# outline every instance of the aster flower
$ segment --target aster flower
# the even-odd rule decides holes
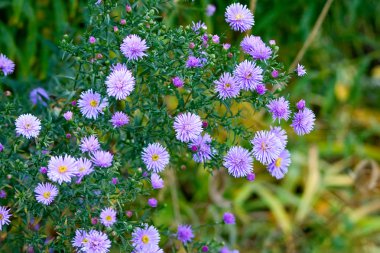
[[[91,154],[91,159],[94,164],[95,165],[99,167],[104,167],[104,168],[112,166],[113,156],[110,152],[97,150]]]
[[[153,198],[149,198],[148,201],[148,205],[154,208],[157,207],[158,202],[157,199]]]
[[[132,244],[136,250],[141,250],[139,251],[144,252],[143,250],[149,249],[151,247],[156,245],[157,246],[160,240],[160,236],[158,231],[155,227],[146,225],[145,226],[144,228],[135,228],[133,232],[132,233]]]
[[[273,120],[279,119],[278,120],[284,119],[286,121],[288,120],[290,116],[289,103],[284,97],[279,97],[281,98],[271,100],[267,106],[267,107],[272,115]]]
[[[216,9],[215,5],[211,4],[208,4],[206,8],[206,15],[210,17],[211,16],[213,16],[214,12],[215,14]]]
[[[271,125],[270,132],[272,133],[278,138],[283,148],[284,149],[285,149],[287,142],[287,135],[285,130],[280,127],[276,126],[278,127],[272,127]]]
[[[217,44],[220,42],[220,39],[218,35],[213,35],[212,37],[212,41]]]
[[[259,95],[263,95],[267,90],[268,89],[264,86],[266,85],[260,84],[258,85],[257,85],[255,89],[256,91]]]
[[[149,171],[152,170],[157,173],[162,171],[168,165],[170,156],[165,147],[158,143],[152,143],[154,144],[150,144],[145,148],[143,150],[142,155],[142,159],[144,163]]]
[[[238,96],[240,92],[240,86],[235,77],[233,76],[229,73],[223,73],[219,80],[213,82],[217,85],[215,89],[217,93],[218,91],[218,96],[220,99],[233,98]]]
[[[254,19],[253,15],[247,7],[247,6],[243,5],[239,3],[233,3],[227,7],[225,14],[226,22],[230,25],[231,29],[235,31],[239,31],[243,32],[248,30],[251,29],[254,24]]]
[[[226,212],[225,214],[224,212],[223,219],[225,224],[235,224],[235,217],[232,213],[228,212]]]
[[[15,122],[16,128],[16,133],[24,136],[28,139],[38,136],[41,129],[41,124],[40,120],[36,117],[30,114],[23,114],[18,117]]]
[[[224,43],[223,45],[223,49],[226,50],[228,50],[230,48],[231,44],[227,43]]]
[[[177,239],[181,241],[184,244],[188,244],[186,243],[191,242],[194,237],[192,229],[190,225],[179,225],[177,231]]]
[[[80,150],[81,148],[82,153],[88,152],[92,152],[96,151],[100,149],[100,145],[96,136],[92,135],[88,136],[90,137],[85,137],[81,139]]]
[[[306,70],[304,66],[299,64],[298,63],[296,70],[298,76],[304,76],[306,74]]]
[[[120,49],[124,56],[130,60],[137,60],[146,56],[145,51],[150,47],[147,47],[145,39],[142,39],[138,36],[134,34],[125,37],[120,47]]]
[[[129,118],[125,113],[121,112],[118,112],[114,113],[110,122],[112,122],[114,128],[121,127],[129,123]]]
[[[308,108],[305,107],[304,109],[299,111],[294,115],[292,124],[291,125],[298,136],[299,135],[304,135],[309,133],[313,130],[315,122],[315,116],[313,112],[313,111]]]
[[[10,209],[6,207],[2,206],[0,206],[0,230],[1,232],[2,228],[4,225],[8,225],[10,222],[9,218],[12,216],[9,211],[10,211]]]
[[[201,59],[198,58],[193,56],[189,56],[189,57],[186,63],[186,67],[189,68],[195,68],[200,67],[202,66],[202,62]]]
[[[244,177],[253,172],[253,159],[249,151],[241,147],[237,146],[232,146],[226,155],[223,160],[223,166],[227,168],[229,174],[236,178],[239,177]]]
[[[296,106],[298,110],[303,110],[305,107],[305,103],[306,105],[305,100],[302,99],[298,102],[297,102]]]
[[[5,55],[1,54],[0,55],[0,69],[3,73],[5,77],[6,76],[13,73],[14,71],[15,66],[14,62],[7,58]]]
[[[32,90],[29,95],[31,101],[33,105],[37,105],[37,103],[41,103],[43,106],[47,106],[45,100],[49,100],[49,96],[45,89],[39,87]]]
[[[283,145],[279,139],[274,133],[267,131],[258,131],[255,135],[251,142],[253,146],[253,150],[252,152],[255,158],[263,164],[266,165],[270,164],[272,162],[279,157],[280,153],[282,152],[284,148]]]
[[[258,36],[249,35],[244,38],[240,45],[245,53],[250,54],[254,59],[259,60],[264,60],[269,59],[272,53],[272,51],[270,47],[266,46],[262,39]]]
[[[48,170],[47,175],[50,180],[54,182],[59,182],[57,183],[61,184],[64,182],[69,182],[71,181],[71,177],[74,176],[77,170],[77,165],[76,160],[72,157],[68,155],[63,156],[65,157],[61,156],[52,156],[48,164]]]
[[[202,21],[198,21],[197,23],[192,22],[192,30],[198,34],[201,29],[204,30],[208,29],[207,28],[207,26]]]
[[[79,248],[83,247],[84,244],[88,242],[87,236],[87,232],[83,230],[79,229],[77,231],[76,229],[76,234],[72,241],[73,248],[74,247]]]
[[[246,60],[242,62],[235,68],[234,75],[236,79],[240,84],[240,87],[245,90],[255,90],[256,86],[260,84],[262,84],[263,80],[263,74],[262,76],[263,71],[261,68],[251,61]]]
[[[178,88],[183,87],[184,83],[184,82],[180,77],[176,76],[177,77],[172,78],[172,82],[174,86]]]
[[[102,232],[94,230],[90,230],[87,234],[86,238],[88,242],[83,243],[82,246],[81,250],[88,253],[108,253],[111,246],[111,242],[106,234]]]
[[[277,179],[280,179],[284,177],[288,170],[288,168],[291,162],[290,155],[289,151],[285,149],[281,152],[280,156],[267,166],[269,167],[267,168],[270,174]]]
[[[211,145],[210,145],[212,140],[209,134],[205,133],[202,137],[202,135],[200,135],[195,139],[190,142],[188,146],[190,148],[194,151],[193,158],[195,162],[202,163],[211,159],[212,156]]]
[[[54,198],[58,195],[58,191],[57,187],[49,183],[39,183],[35,189],[34,191],[36,195],[35,195],[38,202],[43,204],[45,205],[49,205],[53,202]]]
[[[82,114],[87,118],[91,119],[95,119],[98,117],[99,113],[103,115],[103,110],[108,106],[108,102],[107,98],[101,99],[101,97],[99,93],[93,92],[91,88],[90,90],[82,92],[78,101],[78,105],[80,109]]]
[[[176,133],[176,138],[182,142],[187,142],[192,140],[196,138],[201,134],[202,130],[202,123],[201,119],[198,115],[188,112],[177,115],[175,118],[175,121],[173,126]]]
[[[80,158],[76,160],[77,164],[77,168],[76,175],[81,178],[85,176],[86,175],[88,175],[94,171],[92,165],[91,161],[86,158]]]
[[[135,79],[132,75],[132,73],[128,70],[126,65],[124,64],[117,64],[114,68],[113,66],[112,72],[108,75],[105,84],[106,82],[107,88],[107,94],[114,97],[118,100],[120,100],[124,99],[128,96],[130,95],[134,88],[135,84]]]
[[[117,212],[114,209],[110,208],[105,208],[107,209],[103,209],[100,215],[101,221],[101,222],[104,226],[109,227],[113,225],[116,221],[116,216]]]
[[[153,190],[154,189],[160,189],[164,187],[164,182],[162,178],[157,174],[156,173],[152,173],[151,178],[151,182]]]

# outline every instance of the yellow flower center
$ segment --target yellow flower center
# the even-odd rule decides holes
[[[107,216],[104,218],[108,221],[112,221],[112,217],[108,215],[109,216]]]
[[[68,170],[67,166],[59,166],[58,169],[59,173],[63,173],[67,171]]]
[[[262,150],[266,150],[267,148],[267,146],[265,142],[262,142],[261,144],[261,148]]]
[[[280,167],[281,166],[282,158],[278,158],[275,163],[276,168],[277,167]]]
[[[86,239],[85,237],[82,241],[82,243],[87,243],[88,241],[87,237]]]
[[[252,77],[252,73],[248,73],[245,77],[247,78],[245,79],[251,79]]]
[[[230,88],[232,86],[228,83],[226,83],[225,86],[225,88]]]
[[[78,171],[82,172],[86,169],[83,167],[82,167],[78,169],[80,170]]]
[[[27,123],[25,126],[26,129],[30,129],[31,125],[32,124]]]
[[[145,234],[142,238],[142,242],[145,244],[147,244],[149,241],[149,237],[146,235]]]
[[[235,16],[236,20],[239,20],[243,18],[243,16],[239,13]]]
[[[4,218],[3,214],[0,213],[0,220],[3,220],[3,216]]]
[[[153,156],[152,154],[152,159],[153,161],[157,161],[159,158],[160,157],[156,154],[154,154]]]
[[[91,100],[90,102],[90,106],[95,107],[99,104],[98,103],[96,100]]]
[[[44,192],[43,195],[44,198],[46,199],[50,198],[51,194],[50,192]]]

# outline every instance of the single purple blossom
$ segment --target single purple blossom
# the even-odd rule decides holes
[[[148,199],[148,205],[154,208],[157,207],[158,202],[157,199],[153,198],[149,198],[151,199]]]
[[[132,244],[136,250],[146,250],[153,246],[158,244],[160,240],[160,236],[158,230],[153,226],[144,225],[146,226],[143,228],[135,228],[133,232],[132,233]]]
[[[225,224],[235,224],[235,217],[232,213],[228,212],[226,212],[225,214],[224,212],[223,219]]]
[[[122,100],[127,98],[131,93],[134,89],[135,83],[135,79],[132,74],[127,68],[128,67],[124,64],[117,64],[112,68],[112,72],[108,75],[106,80],[107,92],[108,95],[114,97],[118,100]]]
[[[96,38],[92,36],[89,37],[89,42],[90,44],[94,44],[96,42]]]
[[[47,172],[47,168],[45,167],[40,167],[40,170],[39,170],[41,174],[46,174]]]
[[[201,252],[208,252],[209,250],[208,246],[207,245],[203,245],[205,246],[202,246],[201,250],[203,251]]]
[[[246,178],[247,178],[248,181],[254,181],[255,179],[255,174],[253,173],[249,173],[251,174],[248,174]]]
[[[228,50],[231,46],[232,45],[228,43],[224,43],[223,45],[223,49],[226,50]]]
[[[294,115],[293,120],[291,125],[298,136],[299,135],[304,135],[309,133],[313,130],[315,122],[315,116],[313,112],[313,111],[308,108],[305,107],[304,109],[299,111]]]
[[[168,152],[165,147],[158,143],[152,143],[154,144],[150,144],[145,148],[143,150],[142,155],[142,159],[148,170],[152,170],[157,173],[158,172],[160,172],[165,169],[165,168],[169,163],[170,156]]]
[[[28,139],[33,138],[31,137],[36,137],[39,135],[41,128],[41,124],[40,120],[36,117],[30,114],[23,114],[18,117],[15,122],[16,128],[16,133],[24,136]]]
[[[117,212],[114,209],[110,208],[105,208],[107,209],[103,209],[100,214],[101,223],[105,226],[108,227],[112,226],[116,221],[116,216]]]
[[[297,102],[296,106],[298,110],[303,110],[305,107],[305,103],[306,105],[305,100],[302,99],[298,102]]]
[[[0,69],[3,73],[5,77],[6,76],[13,73],[15,68],[15,66],[14,62],[5,56],[6,55],[0,54]]]
[[[264,60],[269,59],[272,53],[272,52],[271,48],[267,47],[260,37],[258,36],[248,35],[250,36],[246,36],[240,44],[244,52],[250,55],[256,60]]]
[[[67,121],[68,121],[72,120],[73,116],[73,113],[70,111],[68,111],[64,113],[63,116]]]
[[[220,39],[218,35],[213,35],[212,37],[212,41],[216,44],[218,44],[220,41]]]
[[[268,104],[267,107],[269,111],[272,115],[273,120],[279,119],[278,120],[284,119],[286,121],[288,120],[290,116],[289,103],[284,97],[279,97],[281,98],[271,100]]]
[[[125,113],[121,112],[118,112],[114,113],[110,122],[112,122],[113,127],[116,128],[121,127],[128,124],[129,122],[129,118]]]
[[[145,39],[141,39],[138,35],[133,34],[126,37],[120,47],[120,49],[124,56],[130,60],[137,60],[146,56],[145,51],[150,47],[147,47]]]
[[[188,244],[186,243],[191,242],[194,237],[192,229],[190,225],[179,225],[177,231],[177,239],[181,241],[184,244]]]
[[[235,77],[239,83],[241,88],[248,91],[249,90],[255,90],[256,86],[263,83],[263,72],[262,68],[258,66],[253,62],[246,60],[242,62],[236,67],[236,68],[234,72]]]
[[[253,167],[253,159],[249,151],[241,147],[237,146],[232,146],[226,155],[223,159],[223,166],[227,168],[229,174],[236,178],[238,177],[242,177],[246,176],[251,173],[252,173]]]
[[[118,183],[118,178],[112,178],[111,181],[112,184],[115,185]]]
[[[72,177],[74,176],[77,170],[77,163],[75,159],[69,155],[64,155],[66,156],[52,156],[48,164],[48,170],[47,175],[50,180],[59,184],[61,184],[64,182],[70,182]]]
[[[8,225],[10,222],[9,218],[13,215],[11,214],[10,213],[10,209],[6,207],[2,206],[0,206],[0,231],[1,231],[3,226],[6,225]]]
[[[92,152],[96,151],[100,149],[100,145],[96,136],[92,135],[90,135],[90,136],[82,138],[81,141],[80,148],[82,152],[82,153],[89,152],[91,153]]]
[[[201,134],[202,130],[202,123],[201,119],[198,115],[188,112],[177,115],[175,118],[174,124],[173,126],[176,133],[176,138],[182,142],[188,142],[196,138]]]
[[[257,85],[255,89],[258,94],[261,95],[265,94],[265,93],[267,90],[265,86],[266,85],[260,84],[258,85]]]
[[[288,168],[291,162],[290,155],[289,151],[285,149],[281,152],[280,156],[267,166],[269,167],[267,168],[270,174],[277,179],[280,179],[284,177],[288,170]]]
[[[95,166],[106,168],[112,166],[113,156],[110,152],[106,151],[103,151],[97,150],[91,154],[91,159]]]
[[[202,21],[198,21],[197,23],[192,22],[192,30],[197,33],[201,32],[199,31],[202,30],[206,30],[207,28],[207,27]]]
[[[50,99],[48,94],[46,90],[41,87],[39,87],[32,90],[29,95],[31,101],[33,105],[38,105],[36,104],[41,103],[43,106],[47,106],[46,101],[48,101]]]
[[[84,91],[81,93],[80,98],[78,101],[78,105],[80,109],[82,114],[87,118],[91,119],[95,119],[98,117],[99,113],[103,115],[103,110],[108,106],[108,102],[107,98],[101,99],[101,97],[99,93],[93,92],[91,88],[90,90]]]
[[[111,246],[111,242],[106,234],[102,232],[94,230],[90,230],[87,234],[85,238],[86,240],[82,245],[81,251],[85,252],[98,253],[108,253]]]
[[[37,187],[36,187],[34,191],[36,195],[35,195],[38,202],[43,204],[46,205],[50,205],[58,194],[58,188],[55,186],[49,183],[39,183]]]
[[[189,56],[189,57],[186,63],[186,67],[189,68],[195,68],[200,67],[202,66],[201,59],[198,58],[193,56]]]
[[[223,73],[219,80],[213,82],[217,85],[215,89],[217,93],[218,91],[218,96],[220,99],[233,98],[238,96],[240,92],[240,86],[236,78],[229,73],[225,72],[227,73]]]
[[[270,164],[272,162],[279,157],[280,153],[283,151],[284,147],[279,138],[273,133],[269,131],[258,131],[255,135],[251,142],[253,146],[253,148],[252,152],[255,158],[263,164],[266,165]]]
[[[7,196],[7,192],[6,194],[5,190],[1,189],[3,190],[0,190],[0,197],[1,199],[5,199]]]
[[[299,64],[298,63],[296,70],[298,76],[304,76],[306,74],[306,70],[304,66]]]
[[[80,177],[81,178],[92,173],[94,170],[91,161],[86,158],[80,158],[76,160],[77,162],[77,167],[76,176]]]
[[[151,184],[153,189],[160,189],[164,187],[164,182],[162,178],[157,174],[156,173],[152,173],[151,178]]]
[[[183,87],[184,83],[184,82],[180,77],[176,76],[177,77],[172,78],[172,82],[174,86],[178,88]]]
[[[233,3],[227,7],[225,14],[226,21],[230,26],[232,30],[237,31],[244,32],[250,29],[251,29],[254,24],[254,16],[246,6],[239,3]]]
[[[274,70],[271,72],[271,76],[274,78],[277,78],[279,74],[280,73],[276,70]]]

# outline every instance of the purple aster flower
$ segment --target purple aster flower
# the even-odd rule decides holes
[[[303,110],[305,107],[305,100],[302,99],[298,102],[297,102],[296,106],[298,110]]]
[[[203,251],[201,252],[208,252],[209,250],[208,246],[207,245],[203,245],[205,246],[202,246],[201,250]]]
[[[238,177],[242,177],[246,176],[250,173],[252,173],[253,167],[253,159],[249,151],[241,147],[237,146],[232,146],[226,155],[223,160],[223,166],[227,168],[229,174],[236,178]]]
[[[202,137],[202,135],[200,135],[189,143],[188,146],[190,148],[194,151],[193,157],[194,161],[199,163],[203,163],[211,159],[212,157],[211,145],[210,145],[212,140],[209,134],[205,133]]]
[[[80,248],[81,248],[85,245],[84,244],[88,242],[87,236],[87,232],[83,230],[79,229],[77,231],[76,229],[76,234],[72,241],[72,243],[73,247]]]
[[[253,15],[247,7],[247,6],[243,5],[239,3],[233,3],[227,7],[225,14],[226,22],[230,25],[231,29],[235,31],[239,31],[243,32],[248,30],[251,29],[254,24],[254,19]]]
[[[281,98],[271,100],[267,106],[267,107],[272,115],[273,119],[274,120],[278,119],[279,121],[283,118],[286,122],[288,120],[290,116],[289,103],[284,97],[279,97]]]
[[[175,118],[174,127],[176,134],[176,138],[182,142],[188,142],[196,138],[201,134],[202,130],[202,123],[201,119],[198,115],[188,112],[177,115]]]
[[[210,17],[211,16],[213,16],[214,12],[215,14],[216,9],[215,5],[211,4],[208,4],[206,8],[206,15]]]
[[[96,42],[96,38],[92,36],[89,37],[89,42],[90,44],[94,44]]]
[[[280,140],[279,139],[274,133],[267,131],[258,131],[255,135],[251,142],[253,146],[253,150],[252,152],[255,158],[263,164],[266,165],[270,164],[272,162],[279,157],[280,153],[283,151],[284,147]]]
[[[263,80],[263,70],[253,62],[246,60],[245,61],[240,63],[236,68],[234,74],[235,77],[240,84],[241,88],[245,90],[255,90],[256,86],[260,84],[262,84]]]
[[[240,45],[245,53],[250,54],[254,59],[259,60],[264,60],[269,59],[272,53],[272,50],[268,47],[265,44],[259,36],[257,36],[249,35],[244,38]]]
[[[278,138],[281,144],[283,149],[285,149],[287,142],[287,135],[285,130],[280,127],[272,127],[271,125],[270,132],[272,133]]]
[[[184,83],[184,82],[180,77],[176,76],[177,77],[172,78],[172,82],[174,86],[178,88],[183,87]]]
[[[0,55],[0,69],[3,73],[5,77],[6,76],[13,73],[14,71],[15,66],[14,62],[7,58],[5,55],[1,54]]]
[[[7,192],[6,194],[5,190],[0,190],[0,197],[1,199],[5,199],[7,196]]]
[[[296,71],[298,76],[304,76],[306,74],[306,70],[304,66],[299,64],[298,63]]]
[[[149,171],[153,170],[155,173],[160,172],[169,164],[169,160],[170,156],[165,147],[158,143],[152,143],[154,144],[150,144],[145,148],[143,150],[142,155],[142,159],[144,163]]]
[[[291,125],[298,136],[299,135],[304,135],[309,133],[313,130],[315,121],[315,116],[312,110],[309,109],[305,107],[304,109],[299,111],[294,115],[292,124]]]
[[[228,50],[229,49],[231,45],[229,43],[225,43],[224,45],[223,43],[223,48],[224,50]]]
[[[68,155],[63,156],[65,157],[61,156],[52,156],[48,164],[48,170],[47,175],[50,180],[54,182],[59,182],[57,183],[61,184],[64,182],[69,182],[71,181],[71,177],[74,176],[77,170],[77,165],[76,160],[72,157]]]
[[[38,202],[44,204],[44,205],[48,205],[51,204],[51,203],[58,194],[58,190],[57,187],[49,183],[39,183],[37,187],[36,187],[34,191],[36,195],[35,195]]]
[[[64,113],[63,116],[67,121],[68,121],[72,120],[73,114],[71,111],[68,111]]]
[[[133,90],[135,85],[135,79],[132,75],[132,73],[128,70],[126,65],[124,64],[118,64],[112,68],[112,72],[108,75],[105,84],[106,82],[107,88],[107,94],[110,96],[114,97],[118,100],[122,100],[129,96]]]
[[[97,150],[91,154],[91,159],[94,164],[99,167],[103,167],[104,168],[112,166],[113,156],[110,152],[106,151],[103,151]]]
[[[129,123],[129,118],[125,113],[121,112],[117,112],[111,117],[113,118],[109,121],[112,122],[114,128],[121,127]]]
[[[8,225],[10,222],[9,218],[13,215],[10,214],[10,209],[6,207],[2,206],[0,206],[0,231],[1,231],[3,226],[6,225]]]
[[[45,89],[44,89],[40,87],[33,89],[30,93],[30,99],[33,105],[37,105],[37,103],[41,103],[43,106],[47,106],[45,100],[49,100],[49,96]]]
[[[156,173],[152,173],[151,178],[151,184],[153,189],[160,189],[164,187],[164,182],[162,178],[157,174]]]
[[[235,224],[235,217],[232,213],[228,212],[226,212],[225,214],[224,212],[223,219],[225,224]]]
[[[76,176],[80,177],[81,178],[85,176],[86,175],[88,175],[94,171],[92,165],[91,161],[86,158],[80,158],[76,160],[77,162],[77,167]]]
[[[223,73],[219,80],[213,82],[216,84],[216,92],[218,92],[218,96],[220,99],[233,98],[238,96],[240,92],[240,86],[235,77],[233,76],[229,73]]]
[[[290,155],[289,151],[285,149],[281,152],[280,156],[267,166],[269,167],[267,168],[270,174],[277,179],[280,179],[284,177],[288,170],[288,168],[291,162]]]
[[[95,119],[97,118],[99,113],[103,115],[103,110],[108,106],[108,102],[107,98],[101,99],[101,97],[99,93],[93,92],[91,88],[90,90],[82,92],[78,101],[78,105],[80,109],[82,114],[87,118],[91,118]]]
[[[250,181],[254,181],[255,179],[255,174],[253,173],[251,173],[247,175],[247,180]]]
[[[177,232],[177,236],[178,240],[179,240],[184,244],[188,244],[186,243],[191,242],[194,237],[192,229],[190,225],[179,225],[178,228]]]
[[[40,120],[36,117],[30,114],[23,114],[18,117],[15,122],[16,128],[16,133],[24,136],[28,139],[33,138],[31,137],[36,137],[39,135],[41,128],[41,124]]]
[[[165,252],[161,249],[160,249],[158,245],[150,245],[148,246],[143,249],[136,249],[131,253],[163,253]]]
[[[192,22],[192,30],[198,34],[201,29],[204,30],[208,29],[207,28],[207,27],[202,21],[198,21],[197,23]]]
[[[147,47],[145,39],[142,39],[138,36],[134,34],[125,37],[120,47],[120,49],[124,56],[130,60],[137,60],[146,56],[145,51],[150,47]]]
[[[107,208],[102,210],[100,215],[101,221],[101,222],[104,226],[109,227],[113,225],[116,221],[116,216],[117,212],[113,209],[111,208]]]
[[[198,58],[193,56],[189,56],[189,57],[186,63],[186,67],[188,68],[192,68],[201,67],[202,65],[201,59]]]
[[[133,232],[132,233],[132,245],[134,246],[135,250],[141,250],[141,252],[145,252],[142,250],[148,249],[152,246],[157,245],[159,245],[158,244],[160,240],[160,236],[158,231],[155,227],[146,225],[145,226],[144,228],[135,228]]]
[[[82,138],[81,141],[80,148],[82,152],[82,153],[89,152],[91,153],[92,152],[96,151],[100,149],[100,145],[96,136],[92,135],[91,136]]]
[[[47,168],[45,167],[40,167],[40,173],[45,174],[47,173]]]
[[[81,250],[85,252],[92,253],[108,253],[111,246],[111,242],[108,238],[106,234],[102,232],[94,230],[90,230],[87,234],[86,238],[88,242],[83,243],[82,246]]]
[[[258,85],[257,85],[255,89],[258,94],[261,95],[265,94],[265,93],[267,90],[265,86],[266,85],[260,84]]]
[[[279,74],[280,73],[276,70],[274,70],[271,72],[271,76],[274,78],[277,78]]]
[[[154,208],[157,207],[158,202],[157,199],[153,198],[149,198],[151,199],[148,199],[148,205]]]
[[[212,37],[212,41],[217,44],[220,42],[220,39],[218,35],[213,35]]]

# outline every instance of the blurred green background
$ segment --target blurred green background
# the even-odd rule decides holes
[[[297,55],[303,57],[298,59],[308,70],[306,77],[291,80],[283,94],[290,93],[294,103],[302,97],[317,114],[316,130],[306,137],[298,138],[290,134],[289,146],[293,162],[284,180],[276,181],[265,173],[265,168],[255,167],[257,178],[255,182],[233,179],[221,171],[212,177],[188,160],[177,170],[168,170],[166,177],[167,186],[158,197],[169,204],[154,217],[157,225],[171,223],[173,217],[178,221],[199,224],[220,220],[224,211],[231,211],[237,215],[237,224],[228,230],[221,226],[200,228],[200,233],[214,235],[242,253],[249,252],[380,252],[380,37],[380,0],[311,0],[252,0],[239,2],[248,5],[255,15],[255,25],[250,33],[263,37],[264,42],[274,38],[280,49],[279,56],[286,66],[296,63]],[[16,73],[4,81],[0,98],[8,91],[21,92],[27,97],[31,89],[40,86],[48,90],[58,83],[57,78],[68,65],[61,60],[61,53],[57,46],[64,33],[77,37],[85,30],[86,9],[87,1],[71,0],[0,0],[0,52],[16,61]],[[177,1],[171,9],[163,8],[164,22],[171,26],[187,25],[194,21],[203,20],[207,25],[208,33],[222,35],[221,42],[229,42],[237,46],[244,35],[232,32],[224,21],[225,7],[234,1],[216,0]],[[210,2],[216,6],[216,13],[211,17],[206,16],[205,9]],[[255,120],[269,122],[263,113],[257,113]],[[299,55],[303,48],[305,54]],[[180,247],[178,252],[185,252]]]

